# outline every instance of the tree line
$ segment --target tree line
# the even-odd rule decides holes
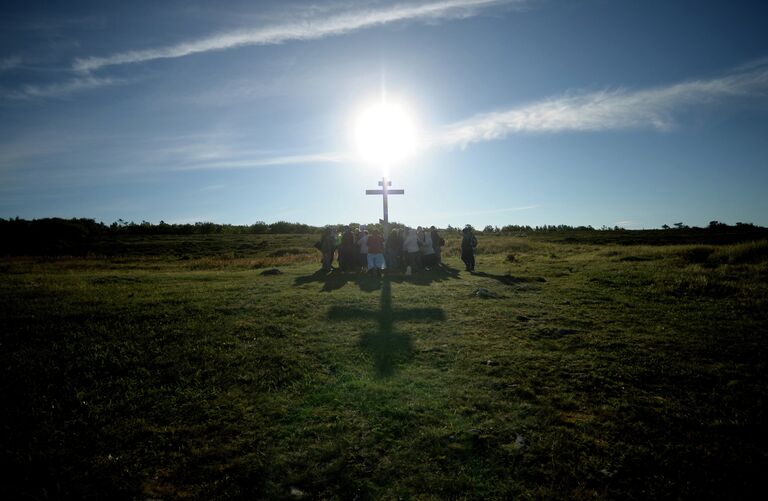
[[[161,221],[156,224],[145,221],[139,223],[125,221],[121,219],[108,225],[88,218],[47,218],[31,220],[17,218],[0,219],[0,234],[33,237],[39,235],[45,235],[66,237],[86,237],[118,235],[185,235],[230,234],[305,234],[320,231],[321,227],[316,227],[305,224],[280,221],[269,224],[262,221],[258,221],[250,225],[219,224],[211,222],[200,222],[180,224],[171,224]]]
[[[17,218],[0,219],[0,254],[7,255],[38,254],[49,254],[53,255],[86,253],[91,242],[125,236],[175,235],[181,236],[204,235],[234,235],[305,234],[320,233],[323,228],[296,222],[281,221],[270,223],[260,221],[247,225],[219,224],[211,222],[199,222],[184,224],[160,222],[156,224],[145,221],[139,223],[119,220],[108,225],[89,218],[48,218],[28,220]],[[591,226],[551,225],[532,226],[526,225],[485,226],[480,232],[486,235],[507,235],[516,236],[539,235],[582,235],[586,238],[596,238],[601,235],[629,236],[646,232],[649,238],[661,238],[665,235],[678,234],[682,236],[690,234],[707,235],[716,242],[729,234],[738,233],[738,239],[751,238],[767,238],[768,230],[750,223],[738,223],[731,225],[712,220],[706,228],[689,227],[680,221],[671,227],[665,224],[662,230],[627,230],[618,226],[595,228]],[[449,234],[460,234],[462,227],[449,225],[439,231]],[[348,226],[356,233],[362,224],[354,223],[332,225],[339,228]],[[382,230],[380,222],[366,225],[368,229]],[[403,224],[392,222],[390,228],[405,228]]]
[[[219,224],[210,222],[199,222],[188,224],[169,224],[162,221],[156,224],[145,221],[139,223],[125,221],[121,219],[108,225],[88,218],[47,218],[31,220],[17,218],[0,219],[0,254],[8,255],[39,254],[47,255],[80,254],[86,253],[91,242],[125,236],[176,235],[180,236],[228,234],[303,234],[320,232],[321,228],[299,223],[280,221],[269,224],[260,221],[250,225]]]
[[[279,221],[272,223],[260,221],[247,225],[220,224],[211,222],[179,223],[170,224],[162,221],[156,224],[146,221],[136,222],[119,219],[108,225],[90,218],[47,218],[28,220],[17,217],[8,219],[0,218],[0,235],[32,238],[45,235],[55,238],[59,237],[67,239],[83,237],[93,237],[119,235],[200,235],[223,234],[306,234],[320,232],[324,227],[314,226],[297,222]],[[487,225],[480,231],[485,234],[506,234],[581,232],[602,231],[629,231],[619,226],[596,228],[592,226],[561,225],[509,225],[499,226]],[[732,229],[761,228],[753,224],[740,222],[730,225],[717,221],[710,221],[706,229],[715,231]],[[364,224],[353,222],[332,225],[338,227],[348,226],[355,232],[362,226],[372,229],[381,229],[381,223]],[[701,230],[706,228],[691,227],[679,221],[672,226],[664,224],[661,229],[670,230]],[[450,225],[440,230],[450,233],[460,233],[463,227]],[[390,228],[405,228],[404,224],[391,221]]]

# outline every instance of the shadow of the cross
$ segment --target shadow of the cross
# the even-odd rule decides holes
[[[329,309],[327,317],[331,320],[342,321],[374,319],[378,322],[378,329],[374,331],[366,331],[361,335],[360,344],[361,348],[371,353],[377,374],[382,377],[390,377],[394,372],[395,366],[410,359],[413,351],[411,337],[407,334],[396,330],[394,324],[398,321],[445,321],[444,311],[439,308],[411,308],[405,309],[392,307],[391,283],[388,277],[384,277],[381,283],[381,298],[379,311],[365,309],[334,306]]]
[[[547,282],[543,277],[517,277],[510,275],[512,274],[500,275],[492,274],[484,272],[472,272],[472,275],[479,277],[491,279],[496,280],[503,284],[508,285],[512,285],[521,283],[536,282]]]

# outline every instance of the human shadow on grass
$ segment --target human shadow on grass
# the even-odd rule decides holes
[[[341,272],[337,270],[330,272],[321,269],[310,275],[297,277],[294,282],[295,286],[313,283],[322,283],[321,292],[330,292],[341,288],[348,283],[354,283],[358,285],[360,289],[366,292],[372,292],[381,288],[381,279],[368,274],[350,273]]]
[[[471,272],[472,275],[478,277],[492,279],[506,285],[512,285],[524,283],[541,283],[547,281],[542,277],[517,277],[510,274],[500,275],[483,272]]]
[[[368,309],[333,306],[328,311],[328,320],[339,321],[354,321],[375,319],[378,325],[375,331],[367,330],[361,335],[359,346],[370,353],[373,359],[377,375],[381,377],[389,377],[393,375],[397,365],[406,361],[412,357],[413,347],[410,335],[398,331],[395,326],[395,322],[402,321],[445,321],[445,312],[440,308],[393,308],[391,294],[391,280],[385,276],[381,281],[381,292],[380,307],[378,311]]]
[[[298,286],[316,282],[322,284],[321,292],[330,292],[341,288],[348,283],[354,283],[362,290],[366,292],[372,292],[382,287],[382,279],[377,276],[365,273],[347,273],[336,270],[328,272],[321,269],[310,275],[297,277],[293,284]],[[459,270],[445,265],[426,270],[420,270],[408,276],[398,272],[384,272],[389,281],[397,283],[408,283],[423,286],[436,282],[459,278]]]
[[[452,279],[459,279],[459,270],[444,264],[445,265],[435,266],[428,270],[419,270],[410,275],[406,275],[402,273],[396,272],[388,274],[389,279],[393,282],[398,283],[409,283],[415,285],[426,286],[432,283],[441,282]]]

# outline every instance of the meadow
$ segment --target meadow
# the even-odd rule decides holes
[[[119,499],[742,499],[759,498],[768,464],[766,397],[768,393],[768,242],[764,240],[720,244],[629,242],[480,235],[477,273],[465,273],[457,255],[458,236],[449,235],[444,269],[382,278],[319,271],[318,235],[201,235],[134,237],[99,243],[92,254],[76,257],[7,257],[0,259],[0,354],[3,403],[1,423],[4,499],[114,498]]]

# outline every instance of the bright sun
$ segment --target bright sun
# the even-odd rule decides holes
[[[354,134],[358,153],[362,160],[369,163],[386,167],[400,162],[415,153],[417,145],[417,131],[413,117],[405,107],[401,105],[384,101],[363,108],[356,118],[354,125]]]

